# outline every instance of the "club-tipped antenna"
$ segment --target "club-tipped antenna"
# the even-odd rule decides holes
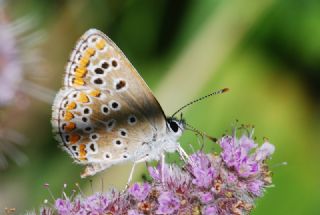
[[[202,100],[214,95],[221,94],[226,92],[229,91],[229,88],[223,88],[223,89],[216,91],[204,96],[194,100],[188,103],[177,110],[172,116],[172,118],[178,113],[187,107]]]

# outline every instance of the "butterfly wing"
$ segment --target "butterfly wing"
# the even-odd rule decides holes
[[[135,159],[134,155],[137,149],[143,144],[153,139],[155,135],[164,133],[166,128],[166,123],[165,116],[161,107],[146,84],[129,61],[121,51],[108,37],[98,30],[92,29],[84,34],[80,39],[71,55],[70,60],[66,68],[66,72],[64,82],[64,88],[58,93],[54,102],[53,109],[52,124],[58,140],[60,141],[63,148],[73,157],[76,162],[84,164],[99,164],[103,163],[105,167],[130,159]]]

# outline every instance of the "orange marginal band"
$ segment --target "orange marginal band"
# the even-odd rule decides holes
[[[100,49],[100,50],[104,48],[106,44],[106,41],[102,39],[101,39],[97,42],[96,47],[96,48]]]
[[[90,47],[86,50],[86,54],[90,56],[90,57],[94,55],[96,51],[95,50],[94,48]]]
[[[69,122],[68,124],[64,126],[64,130],[67,132],[71,132],[72,130],[76,128],[76,124],[72,122]]]
[[[86,159],[86,155],[85,144],[80,144],[80,155],[79,159],[81,160],[85,160]]]
[[[88,96],[83,93],[80,93],[79,96],[78,101],[82,103],[88,103],[89,101],[89,100]]]
[[[71,112],[67,111],[65,113],[64,119],[65,121],[69,121],[74,118],[74,116]]]
[[[84,80],[81,78],[75,78],[74,80],[74,84],[80,86],[84,85]]]
[[[73,144],[77,143],[80,139],[80,135],[76,134],[72,134],[70,137],[70,143]]]
[[[75,76],[78,78],[82,78],[86,75],[87,71],[86,68],[78,67],[75,72]]]
[[[71,110],[75,109],[77,105],[76,104],[75,102],[72,102],[68,104],[66,108],[66,110]]]
[[[99,97],[101,95],[101,91],[97,90],[92,90],[90,93],[91,96],[95,97]]]
[[[84,55],[81,59],[79,63],[79,66],[83,68],[87,67],[87,63],[88,64],[90,60],[90,56],[88,55]]]

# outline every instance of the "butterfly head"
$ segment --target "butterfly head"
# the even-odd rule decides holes
[[[169,132],[170,133],[174,136],[176,137],[180,137],[182,134],[185,128],[185,120],[181,118],[180,120],[176,118],[172,117],[168,117],[170,118],[167,118],[167,128]]]

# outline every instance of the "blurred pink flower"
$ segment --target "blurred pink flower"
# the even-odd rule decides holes
[[[0,0],[0,169],[5,169],[8,165],[8,157],[19,165],[22,165],[27,159],[25,155],[19,150],[19,146],[26,142],[23,135],[11,128],[15,121],[19,124],[19,114],[27,108],[30,103],[28,95],[51,104],[54,93],[44,87],[42,87],[37,84],[27,80],[26,76],[33,78],[45,77],[41,65],[42,59],[40,54],[38,45],[42,42],[43,36],[40,31],[33,31],[35,20],[29,17],[24,17],[14,21],[11,20],[8,14],[5,1]]]

